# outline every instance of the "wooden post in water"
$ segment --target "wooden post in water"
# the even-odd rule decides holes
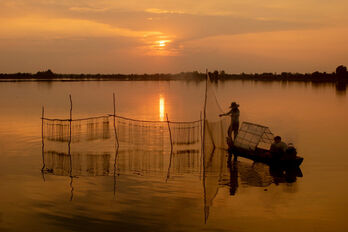
[[[71,94],[69,94],[70,106],[70,112],[69,127],[69,134],[68,149],[68,154],[71,155],[70,152],[70,148],[72,133],[72,107],[73,107]]]
[[[208,217],[209,212],[207,209],[207,205],[206,190],[206,186],[205,179],[206,181],[205,170],[205,155],[204,142],[205,138],[206,114],[207,95],[208,81],[209,76],[208,72],[208,68],[206,71],[206,81],[205,92],[204,109],[203,116],[202,141],[202,146],[203,152],[202,150],[203,155],[202,159],[203,163],[202,168],[203,166],[203,179],[202,184],[203,182],[204,203],[204,214],[205,224],[206,224]]]
[[[166,182],[168,181],[170,175],[170,171],[172,159],[173,153],[173,145],[171,132],[170,123],[168,116],[168,114],[166,114],[167,121],[169,133],[170,142],[171,146],[170,159],[168,168]]]
[[[44,182],[45,180],[44,173],[45,165],[44,150],[44,106],[42,106],[42,118],[41,116],[42,122],[42,132],[41,130],[42,134],[42,154],[43,166],[41,170],[43,176]]]
[[[116,124],[116,106],[115,97],[115,93],[113,93],[113,115],[114,131],[115,137],[117,144],[117,146],[119,146],[118,133],[117,135]]]
[[[74,200],[73,199],[73,190],[74,192],[73,183],[72,166],[71,146],[72,134],[72,107],[73,107],[71,94],[69,94],[70,106],[70,111],[69,128],[69,133],[68,150],[68,154],[70,158],[70,182],[71,192],[70,201]]]
[[[115,93],[113,93],[113,115],[115,116],[116,115],[116,111],[115,98]]]
[[[115,93],[113,93],[113,125],[114,129],[115,143],[115,149],[114,166],[114,170],[113,174],[114,182],[114,197],[116,194],[116,174],[117,162],[116,162],[118,154],[119,144],[117,132],[116,127],[116,106],[115,97]]]
[[[70,106],[70,121],[72,121],[72,107],[73,107],[71,94],[69,94]]]

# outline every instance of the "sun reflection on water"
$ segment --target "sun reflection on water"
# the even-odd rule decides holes
[[[165,115],[165,101],[163,96],[161,95],[160,94],[159,105],[159,116],[161,121],[164,121]]]

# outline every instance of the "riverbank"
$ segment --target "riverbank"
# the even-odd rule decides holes
[[[35,74],[29,73],[0,74],[0,81],[97,81],[169,81],[173,80],[188,81],[196,81],[198,82],[206,80],[206,73],[200,73],[196,71],[190,72],[183,72],[176,74],[60,74],[54,73],[50,70],[39,72]],[[280,81],[313,82],[331,83],[342,82],[348,83],[348,72],[346,71],[341,72],[323,73],[319,72],[300,74],[302,73],[293,73],[283,72],[279,74],[275,73],[248,74],[244,73],[238,74],[230,74],[220,71],[209,72],[211,81],[245,80],[264,81]]]

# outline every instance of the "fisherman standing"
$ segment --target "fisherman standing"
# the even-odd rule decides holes
[[[238,133],[239,127],[239,120],[240,112],[238,108],[239,106],[236,102],[232,102],[230,107],[231,109],[230,111],[224,114],[220,114],[219,116],[226,116],[230,115],[231,117],[231,123],[228,129],[228,137],[232,138],[232,130],[234,134],[234,139],[236,139]]]

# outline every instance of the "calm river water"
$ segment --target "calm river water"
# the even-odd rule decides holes
[[[101,158],[87,158],[87,169],[72,177],[63,170],[49,170],[43,175],[41,171],[43,164],[41,132],[41,110],[45,106],[45,116],[53,118],[69,118],[69,93],[73,101],[73,118],[88,117],[113,113],[112,93],[116,93],[116,111],[118,115],[145,120],[165,120],[165,112],[171,121],[187,121],[198,120],[203,107],[205,83],[174,81],[118,82],[107,81],[103,82],[91,81],[87,82],[4,82],[0,84],[0,231],[278,231],[347,231],[348,179],[348,97],[343,90],[336,90],[335,85],[317,85],[302,83],[263,82],[245,81],[228,81],[215,86],[221,106],[227,110],[231,100],[240,103],[241,121],[248,121],[268,126],[274,133],[282,136],[285,141],[294,143],[300,155],[305,158],[301,168],[302,174],[290,180],[283,176],[273,176],[265,165],[255,164],[245,159],[238,159],[233,170],[229,170],[226,163],[222,163],[219,179],[209,179],[209,183],[203,184],[202,172],[199,167],[199,153],[179,154],[171,165],[168,177],[168,154],[148,151],[137,151],[126,155],[119,161],[124,163],[121,170],[113,171],[113,153],[107,153]],[[94,141],[91,146],[81,146],[81,150],[89,148],[113,151],[113,145]],[[72,152],[80,152],[72,142]],[[56,162],[65,162],[64,158],[57,158]],[[206,194],[211,190],[208,201]]]

